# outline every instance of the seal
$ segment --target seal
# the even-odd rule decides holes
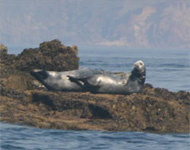
[[[145,66],[143,61],[140,60],[136,62],[135,61],[133,70],[129,73],[119,72],[121,73],[115,73],[103,71],[99,74],[94,74],[90,76],[86,77],[79,78],[75,77],[69,75],[70,81],[77,83],[80,86],[87,91],[89,91],[93,93],[101,93],[120,94],[127,94],[136,93],[140,92],[145,82],[146,75],[146,71]]]
[[[51,71],[39,70],[35,70],[31,71],[31,75],[32,75],[44,85],[48,90],[65,91],[89,91],[93,93],[100,93],[121,94],[127,94],[136,93],[140,92],[144,84],[146,76],[146,71],[145,66],[143,61],[140,60],[134,63],[134,67],[131,73],[117,72],[110,72],[102,70],[96,70],[84,69],[69,71],[59,72]]]
[[[80,82],[81,81],[75,82],[74,82],[70,80],[69,76],[75,77],[77,78],[81,77],[85,77],[90,76],[94,74],[98,74],[102,71],[91,70],[86,68],[82,68],[84,69],[69,71],[59,72],[53,71],[49,71],[38,69],[36,69],[30,72],[31,75],[33,76],[49,90],[54,91],[84,91],[84,88],[80,85],[82,85],[82,81],[81,84]],[[80,84],[79,84],[77,83],[79,82]]]

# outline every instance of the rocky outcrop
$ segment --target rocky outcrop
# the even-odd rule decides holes
[[[142,92],[137,94],[125,95],[99,94],[94,94],[87,92],[53,92],[47,90],[26,71],[31,69],[35,66],[31,66],[33,61],[26,59],[25,61],[25,65],[7,65],[1,62],[1,76],[0,85],[1,89],[0,104],[0,113],[1,115],[0,120],[6,122],[23,124],[43,128],[65,129],[82,130],[95,130],[118,131],[136,131],[159,132],[181,132],[183,133],[190,132],[189,126],[190,114],[189,110],[190,100],[190,93],[185,91],[171,92],[166,89],[160,88],[155,88],[150,84],[145,84]],[[43,53],[42,48],[42,44],[39,49],[25,51],[15,58],[17,62],[24,62],[24,56],[29,55],[35,57],[35,55],[41,52],[44,58],[48,57],[51,53]],[[55,41],[49,45],[54,45],[53,47],[59,51],[59,48],[55,48],[56,46]],[[78,60],[75,52],[75,56],[69,59],[74,59]],[[51,68],[47,61],[44,65]],[[30,62],[28,67],[22,67],[28,64],[27,61]],[[66,69],[73,69],[73,65],[72,65]],[[59,67],[54,69],[59,71]],[[63,54],[62,49],[59,53]],[[56,57],[56,55],[52,54],[51,55]],[[77,69],[77,64],[74,68]],[[72,56],[74,54],[72,50]]]
[[[1,113],[1,121],[24,124],[44,128],[66,129],[85,130],[95,130],[118,131],[137,131],[160,132],[189,132],[189,106],[190,94],[186,92],[178,92],[176,93],[170,92],[164,89],[156,88],[151,87],[149,84],[146,84],[144,90],[140,94],[122,95],[100,94],[69,92],[53,92],[42,89],[38,90],[26,90],[22,92],[14,89],[3,91],[3,95],[1,97],[1,103],[0,107]],[[158,95],[158,90],[160,94]]]
[[[7,49],[3,44],[0,48],[0,60],[1,64],[7,65],[11,65],[14,68],[23,71],[29,71],[33,69],[44,69],[54,71],[62,71],[78,69],[79,59],[79,57],[77,57],[78,53],[78,48],[75,46],[71,47],[67,47],[62,44],[59,40],[53,40],[48,42],[44,42],[40,44],[39,48],[36,48],[24,49],[22,53],[17,56],[11,54],[7,54]]]
[[[54,40],[49,42],[44,42],[40,44],[39,48],[31,49],[25,49],[22,53],[18,55],[16,60],[15,67],[16,68],[23,71],[29,71],[33,69],[39,68],[49,70],[59,71],[70,70],[78,69],[78,65],[79,59],[77,56],[78,50],[76,46],[72,47],[67,47],[61,44],[62,43],[58,40]]]
[[[6,48],[3,44],[0,43],[0,63],[3,64],[8,65],[12,65],[15,61],[16,56],[12,54],[8,54],[7,52],[8,52],[7,46]]]

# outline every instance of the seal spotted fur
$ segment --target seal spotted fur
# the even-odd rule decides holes
[[[35,70],[31,71],[31,74],[45,86],[48,90],[65,91],[89,91],[93,93],[101,93],[120,94],[124,94],[139,93],[142,88],[144,84],[146,76],[146,71],[145,66],[143,61],[139,60],[139,61],[135,62],[134,67],[131,73],[117,72],[109,72],[101,70],[95,70],[85,69],[69,71],[59,72],[51,71],[39,70]]]

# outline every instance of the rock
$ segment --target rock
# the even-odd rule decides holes
[[[4,55],[8,54],[7,53],[7,47],[0,43],[0,52],[1,56]]]
[[[71,47],[67,47],[61,44],[62,43],[58,40],[54,40],[49,42],[44,42],[40,44],[39,48],[31,49],[26,49],[20,54],[17,57],[16,63],[13,65],[18,69],[24,71],[29,71],[33,69],[44,69],[54,71],[64,71],[78,69],[78,65],[79,59],[77,56],[78,52],[78,50],[76,46]]]
[[[8,54],[7,51],[8,51],[7,47],[6,47],[2,44],[0,42],[0,63],[7,65],[12,65],[14,63],[16,56],[12,54]]]
[[[189,113],[190,99],[190,93],[185,91],[173,92],[163,88],[155,88],[150,84],[145,84],[141,93],[128,95],[96,94],[85,92],[54,92],[46,90],[47,89],[39,84],[29,73],[30,70],[36,67],[40,69],[42,67],[52,70],[68,70],[77,69],[78,66],[77,47],[66,47],[61,44],[60,41],[54,40],[55,41],[42,43],[39,48],[25,50],[13,59],[13,64],[8,65],[7,61],[10,57],[6,50],[0,52],[7,57],[0,64],[0,86],[1,90],[0,101],[0,120],[6,122],[23,124],[43,128],[78,130],[95,130],[118,131],[141,131],[163,133],[163,132],[188,133],[190,132],[189,125],[190,117]],[[59,62],[56,67],[51,64],[56,62],[55,58],[60,57],[60,61],[65,62],[65,63],[59,65]]]
[[[19,93],[23,93],[24,90],[29,90],[38,88],[41,86],[43,90],[44,87],[29,74],[29,71],[33,69],[44,69],[58,71],[64,71],[78,69],[78,65],[79,59],[77,55],[78,54],[78,50],[76,46],[71,47],[67,47],[62,44],[59,40],[53,40],[48,42],[44,42],[40,44],[39,48],[31,49],[32,48],[23,50],[23,52],[17,56],[10,54],[7,53],[7,49],[4,45],[0,44],[0,77],[1,93],[3,96],[14,97],[18,97]]]
[[[98,94],[73,92],[54,92],[43,90],[28,90],[24,91],[24,95],[20,97],[1,96],[1,121],[11,122],[34,126],[42,128],[71,129],[80,130],[95,130],[118,131],[138,131],[157,132],[161,133],[166,132],[171,132],[184,133],[189,132],[189,104],[181,102],[181,98],[171,99],[158,98],[155,92],[151,92],[153,88],[145,88],[146,91],[150,91],[145,94],[143,93],[127,95]],[[190,93],[185,92],[184,95],[189,98],[185,101],[189,101]],[[179,94],[174,92],[173,94]]]

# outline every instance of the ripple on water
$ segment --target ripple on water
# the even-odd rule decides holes
[[[127,148],[128,149],[140,150],[144,149],[149,150],[169,150],[167,149],[177,150],[181,149],[185,150],[189,150],[190,142],[189,144],[189,139],[190,134],[158,134],[138,132],[114,132],[92,131],[70,131],[46,129],[41,129],[35,128],[16,125],[12,125],[4,123],[0,123],[1,127],[1,150],[10,150],[14,149],[15,150],[19,149],[20,150],[24,149],[31,150],[50,150],[54,149],[58,150],[64,149],[68,150],[72,149],[77,150],[80,148],[81,150],[106,149],[112,150],[119,149],[123,150]]]

